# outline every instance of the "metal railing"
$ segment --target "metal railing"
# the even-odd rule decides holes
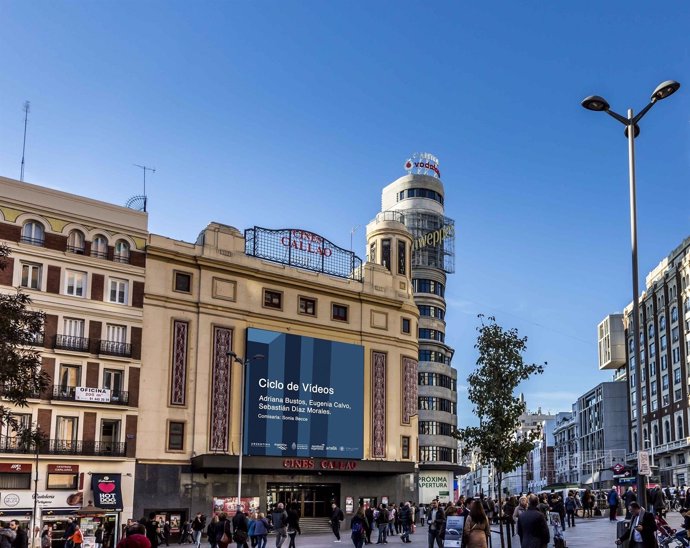
[[[113,259],[113,261],[118,263],[129,264],[130,262],[130,255],[128,254],[114,254]]]
[[[99,353],[105,355],[131,357],[132,354],[131,349],[131,344],[115,341],[101,340],[99,346]]]
[[[126,442],[89,441],[79,440],[68,440],[51,439],[42,441],[38,445],[38,454],[65,455],[100,456],[109,457],[122,457],[126,456]],[[0,439],[0,453],[25,454],[36,454],[36,445],[32,442],[25,442],[16,437],[2,436]]]
[[[77,246],[67,245],[66,247],[66,251],[72,253],[78,254],[82,254],[82,256],[85,252],[85,247],[83,246]]]
[[[81,351],[79,352],[89,352],[89,338],[72,336],[57,334],[55,337],[54,349]]]
[[[33,238],[26,236],[22,235],[20,238],[20,243],[24,243],[36,246],[40,246],[43,247],[45,242],[44,238]]]
[[[52,395],[50,399],[60,401],[76,401],[76,387],[57,385],[53,386]],[[98,403],[114,405],[128,405],[128,392],[120,390],[111,390],[110,395],[110,401],[88,402],[86,403]]]

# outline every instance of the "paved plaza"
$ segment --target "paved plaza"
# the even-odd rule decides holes
[[[616,537],[617,525],[609,521],[606,517],[587,519],[578,519],[575,528],[570,528],[565,531],[565,537],[568,548],[586,547],[591,548],[596,548],[609,546],[613,547]],[[349,531],[342,530],[341,535],[342,543],[335,543],[333,534],[305,536],[297,536],[296,541],[296,548],[323,548],[329,546],[352,546],[353,544],[349,536]],[[388,546],[397,545],[415,547],[427,547],[427,538],[425,530],[418,528],[416,533],[411,536],[412,543],[408,545],[402,543],[398,536],[389,537]],[[670,512],[667,518],[668,522],[676,529],[683,520],[678,513]],[[501,548],[500,539],[498,534],[493,534],[491,548]],[[271,535],[268,539],[267,548],[275,548],[275,537]],[[515,535],[511,548],[519,548],[519,538]],[[282,548],[287,548],[289,543],[285,542]],[[372,543],[372,548],[378,546]],[[553,546],[553,541],[549,546]]]

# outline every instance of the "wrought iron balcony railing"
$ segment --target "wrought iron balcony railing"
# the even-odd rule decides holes
[[[113,261],[118,263],[129,264],[130,262],[130,257],[129,255],[119,254],[114,254],[113,259]]]
[[[118,442],[71,440],[47,439],[38,444],[38,454],[65,455],[97,456],[112,457],[122,457],[126,456],[126,442]],[[6,436],[0,437],[0,453],[27,454],[36,454],[36,445],[32,442],[25,442],[16,437]]]
[[[20,238],[20,242],[36,246],[44,247],[45,240],[42,238],[33,238],[26,236],[22,235]]]
[[[67,245],[66,248],[67,252],[78,254],[82,254],[82,256],[85,252],[85,250],[84,246],[79,246]]]
[[[55,385],[53,388],[51,399],[59,401],[77,401],[76,394],[77,387]],[[105,401],[93,402],[96,403],[100,403],[114,405],[128,405],[128,392],[120,390],[110,390],[110,401]]]
[[[101,340],[99,347],[99,353],[105,355],[131,357],[131,344],[115,341]]]
[[[55,338],[54,348],[56,349],[77,351],[82,352],[89,352],[90,349],[89,338],[72,336],[57,334]]]

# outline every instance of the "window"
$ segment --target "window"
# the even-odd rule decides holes
[[[672,349],[672,362],[674,365],[680,362],[680,349],[676,347]]]
[[[377,261],[377,246],[376,241],[374,241],[370,243],[369,250],[369,259],[368,257],[369,262],[376,263]]]
[[[381,242],[381,264],[390,271],[391,269],[391,239],[383,239]]]
[[[429,339],[444,342],[445,336],[443,332],[437,330],[424,328],[418,328],[418,338],[423,339]]]
[[[265,288],[264,293],[263,306],[267,308],[282,309],[282,292],[271,290],[266,290]]]
[[[348,320],[348,307],[345,305],[335,304],[335,302],[332,306],[332,320],[342,321],[347,322]]]
[[[65,294],[78,297],[85,297],[86,293],[87,275],[85,272],[67,270],[65,274]]]
[[[664,374],[663,376],[662,374],[662,390],[667,390],[669,387],[669,381],[668,374]]]
[[[127,327],[123,325],[107,324],[106,327],[106,340],[112,342],[121,344],[126,343],[127,337]]]
[[[21,235],[20,241],[31,245],[42,246],[44,245],[45,235],[44,228],[42,224],[36,221],[28,221],[23,225]]]
[[[677,342],[679,339],[679,329],[676,325],[676,327],[672,328],[672,342]]]
[[[316,316],[316,300],[312,298],[303,297],[299,297],[299,313],[305,315]]]
[[[398,239],[398,274],[405,275],[406,273],[406,242]]]
[[[424,435],[435,435],[450,436],[452,435],[453,427],[451,424],[441,422],[433,421],[419,421],[419,434]]]
[[[77,427],[78,427],[78,417],[70,417],[58,416],[56,419],[56,430],[57,440],[71,443],[76,442],[78,435]]]
[[[666,349],[667,347],[667,337],[666,335],[662,335],[660,338],[660,348],[662,351]]]
[[[73,230],[68,234],[67,245],[67,251],[73,253],[79,254],[83,254],[85,250],[85,236],[81,231],[77,230]]]
[[[429,293],[444,297],[445,288],[443,284],[434,280],[424,279],[413,279],[413,291],[416,293]]]
[[[667,357],[664,355],[662,355],[660,359],[661,369],[663,371],[667,370]]]
[[[651,411],[653,412],[657,410],[658,408],[658,401],[655,397],[651,402]]]
[[[79,472],[62,472],[58,473],[52,472],[47,473],[47,489],[61,489],[70,490],[77,489],[78,486]]]
[[[443,363],[449,365],[450,365],[451,361],[450,357],[447,356],[441,352],[428,350],[420,350],[418,356],[420,362],[424,361],[429,362]]]
[[[124,240],[118,240],[115,245],[113,260],[116,262],[129,264],[130,260],[130,247],[129,243]]]
[[[656,425],[655,424],[653,429],[654,435],[654,446],[658,446],[659,444],[659,435],[658,426]]]
[[[31,473],[24,473],[4,472],[0,474],[0,489],[6,490],[23,489],[31,489]],[[32,452],[31,449],[25,452]]]
[[[665,316],[661,316],[659,319],[659,331],[661,332],[665,331],[666,325],[666,320]]]
[[[650,388],[652,397],[653,396],[657,394],[657,384],[656,382],[652,382]]]
[[[668,420],[664,421],[664,427],[665,443],[669,443],[671,440],[671,436],[670,423]]]
[[[401,330],[403,334],[410,334],[411,332],[411,322],[409,318],[402,318],[401,321]]]
[[[81,378],[81,367],[78,365],[60,365],[60,391],[67,392],[70,388],[74,388],[80,386]]]
[[[681,372],[680,368],[678,368],[673,370],[674,382],[674,384],[679,384],[681,381]]]
[[[680,401],[682,397],[682,390],[679,388],[677,388],[674,392],[674,401]]]
[[[103,419],[101,422],[101,434],[100,441],[103,449],[112,451],[115,447],[115,444],[119,443],[120,439],[120,420]]]
[[[63,334],[68,337],[84,338],[85,322],[83,319],[65,318],[63,320]]]
[[[121,370],[105,369],[103,376],[103,388],[109,389],[114,392],[120,392],[122,388],[123,384],[123,371]]]
[[[108,241],[105,236],[98,235],[92,240],[91,252],[91,256],[97,258],[106,259],[108,252]]]
[[[41,286],[41,279],[42,265],[30,263],[22,263],[21,283],[21,287],[40,290]]]
[[[457,462],[457,450],[443,447],[420,447],[419,452],[419,462],[436,462],[440,461],[449,462]]]
[[[655,357],[656,355],[656,351],[655,344],[653,341],[649,346],[649,354],[650,358]]]
[[[665,407],[669,405],[670,401],[669,395],[668,394],[664,394],[662,397],[662,406]]]
[[[407,198],[428,198],[436,201],[442,204],[444,203],[443,196],[434,190],[422,188],[411,188],[407,190]]]
[[[174,272],[174,291],[187,293],[191,293],[191,282],[192,278],[191,274],[180,272]]]
[[[650,377],[652,377],[656,375],[656,363],[655,361],[651,361],[649,365],[649,373]]]
[[[653,338],[655,333],[654,326],[653,324],[650,324],[648,330],[648,334],[650,339],[652,339]]]
[[[128,281],[126,280],[111,278],[109,284],[109,302],[113,303],[122,304],[128,304]]]
[[[409,459],[410,457],[410,437],[408,436],[402,436],[402,458],[405,459]]]
[[[168,427],[168,451],[184,451],[184,438],[185,422],[169,422]]]
[[[671,311],[671,321],[674,323],[678,321],[678,311],[677,307],[674,306]]]
[[[445,315],[445,311],[441,308],[437,306],[425,305],[418,305],[419,313],[420,311],[420,316],[430,317],[441,320],[444,320]]]

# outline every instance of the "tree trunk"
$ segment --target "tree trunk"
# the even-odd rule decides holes
[[[498,492],[498,496],[499,518],[499,533],[501,541],[501,548],[505,548],[504,530],[503,523],[503,518],[502,489],[502,481],[503,477],[502,472],[497,472]],[[510,546],[510,539],[508,539],[509,548]]]

